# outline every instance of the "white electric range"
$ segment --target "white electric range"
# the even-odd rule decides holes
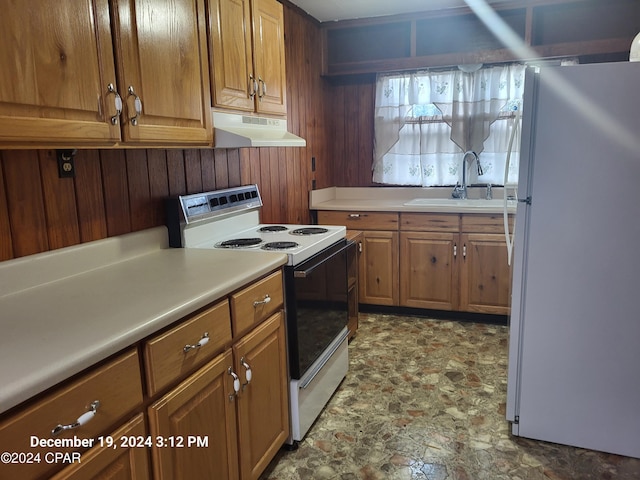
[[[170,246],[181,248],[229,249],[246,255],[265,250],[287,254],[287,264],[284,268],[285,308],[287,328],[288,361],[290,378],[291,418],[292,431],[288,443],[295,444],[302,439],[319,413],[338,387],[348,370],[348,348],[347,263],[355,253],[355,244],[346,241],[346,226],[289,225],[260,224],[260,210],[262,203],[257,184],[240,187],[175,197],[167,199],[167,222]]]
[[[346,226],[328,226],[284,224],[261,224],[259,211],[262,204],[257,185],[247,186],[177,197],[172,199],[167,214],[173,218],[167,222],[170,230],[170,245],[174,247],[195,248],[216,248],[239,249],[247,252],[263,250],[277,251],[288,255],[287,265],[297,265],[346,237]],[[176,213],[182,214],[176,218]]]

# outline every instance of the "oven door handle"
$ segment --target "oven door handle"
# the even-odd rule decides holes
[[[346,245],[339,250],[328,256],[323,258],[318,262],[310,267],[304,270],[294,270],[294,274],[293,274],[295,278],[305,278],[311,274],[313,270],[314,270],[321,265],[336,256],[344,252],[351,247],[355,243],[352,241],[348,241]]]

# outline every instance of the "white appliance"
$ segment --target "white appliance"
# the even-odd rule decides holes
[[[640,63],[613,63],[541,68],[539,72],[527,71],[523,116],[510,331],[507,413],[514,435],[640,458],[640,246],[640,222],[638,218],[640,195]]]
[[[355,255],[355,243],[346,241],[346,226],[286,225],[260,224],[260,210],[262,203],[257,184],[227,189],[168,198],[166,215],[170,246],[180,248],[226,249],[236,250],[238,255],[267,250],[288,255],[284,271],[285,303],[287,330],[288,360],[290,379],[291,435],[287,442],[294,446],[302,439],[348,372],[348,306],[347,301],[348,279],[347,267],[349,255]]]

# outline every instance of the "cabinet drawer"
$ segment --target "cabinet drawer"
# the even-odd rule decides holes
[[[250,328],[260,323],[278,310],[282,308],[283,304],[283,279],[281,270],[276,272],[231,296],[231,308],[233,320],[233,333],[234,337],[246,331]]]
[[[114,442],[114,448],[106,448],[96,441],[94,447],[83,455],[80,462],[75,462],[50,479],[53,480],[79,480],[103,478],[100,474],[109,470],[123,473],[123,477],[138,480],[148,480],[150,476],[146,449],[141,447],[134,442],[124,444],[121,440],[124,437],[142,439],[146,439],[146,429],[143,415],[139,414],[110,435]]]
[[[461,222],[461,231],[464,233],[504,233],[504,224],[503,215],[501,214],[474,214],[462,215]],[[513,228],[514,215],[509,215],[510,228]]]
[[[326,225],[345,225],[347,229],[362,230],[397,230],[399,221],[397,213],[385,212],[376,212],[318,211],[318,223]]]
[[[451,232],[459,232],[459,214],[418,213],[402,213],[400,220],[400,229],[407,231]]]
[[[181,323],[174,328],[147,341],[145,345],[145,367],[147,378],[149,394],[153,395],[169,384],[185,375],[215,356],[226,345],[231,342],[231,323],[228,300],[217,304],[213,307]],[[206,343],[200,341],[207,337]]]
[[[42,462],[23,465],[3,465],[4,474],[9,478],[31,479],[40,477],[60,469],[63,464],[47,463],[45,455],[55,452],[67,452],[88,450],[90,440],[105,433],[128,413],[141,404],[143,399],[139,360],[137,350],[131,350],[117,358],[46,394],[34,404],[8,418],[0,423],[0,451],[28,452],[41,455]],[[85,445],[66,447],[60,446],[32,447],[30,443],[31,435],[43,440],[78,438],[87,439]],[[99,402],[94,416],[81,425],[54,436],[52,432],[58,425],[69,426],[75,423],[90,410],[93,402]]]

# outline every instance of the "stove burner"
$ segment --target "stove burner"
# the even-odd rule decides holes
[[[288,228],[284,226],[280,225],[272,225],[268,226],[265,226],[260,228],[258,231],[263,232],[277,232],[286,231]]]
[[[255,237],[257,238],[243,238],[233,239],[221,242],[216,245],[217,247],[226,248],[238,248],[249,247],[261,244],[263,239]]]
[[[275,242],[270,242],[265,244],[262,248],[266,250],[279,250],[290,249],[295,248],[299,246],[298,243],[294,242],[284,241],[279,241]]]
[[[303,228],[297,229],[292,231],[291,234],[296,235],[311,235],[327,233],[328,229],[324,228],[314,227],[305,227],[307,228]]]

